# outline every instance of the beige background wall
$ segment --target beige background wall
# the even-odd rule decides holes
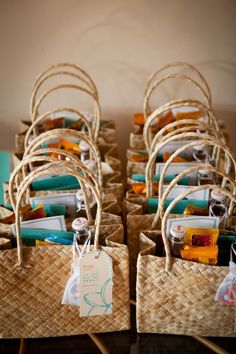
[[[236,151],[236,140],[234,136],[236,129],[236,20],[236,0],[120,0],[114,1],[110,0],[0,0],[0,35],[1,41],[0,70],[1,74],[0,89],[0,149],[14,149],[14,135],[17,131],[19,118],[27,118],[31,89],[36,75],[54,62],[68,61],[81,66],[90,73],[98,87],[104,116],[114,118],[117,122],[119,142],[123,153],[128,143],[128,134],[131,129],[131,117],[134,112],[141,110],[145,80],[152,71],[173,60],[184,60],[197,66],[209,82],[213,96],[213,106],[219,118],[223,118],[230,129],[234,151]],[[68,92],[58,100],[69,99]],[[174,88],[168,88],[168,92],[175,96]],[[158,95],[155,99],[160,104]]]

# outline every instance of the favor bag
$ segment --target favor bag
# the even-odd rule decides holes
[[[112,313],[108,315],[80,317],[80,307],[62,305],[61,301],[66,283],[69,277],[72,258],[72,251],[71,246],[27,247],[23,247],[21,241],[19,208],[21,203],[21,199],[27,188],[34,179],[48,174],[45,170],[38,173],[33,172],[28,176],[27,181],[21,185],[21,190],[18,196],[16,207],[17,239],[17,249],[0,251],[1,305],[0,320],[3,325],[1,329],[1,337],[4,338],[64,336],[91,333],[117,331],[129,329],[130,325],[129,293],[128,280],[128,253],[127,246],[123,245],[123,225],[114,225],[102,226],[101,221],[101,203],[99,194],[89,179],[68,167],[66,172],[75,176],[78,180],[90,187],[97,201],[97,214],[95,222],[94,246],[90,247],[95,250],[103,250],[112,258],[113,270]],[[60,168],[52,169],[53,173],[60,173]]]
[[[211,92],[206,80],[200,72],[193,66],[187,63],[181,62],[175,62],[166,65],[158,70],[152,73],[149,77],[146,84],[144,96],[143,109],[143,125],[151,113],[160,106],[160,103],[155,105],[154,110],[150,106],[150,99],[156,89],[160,89],[163,82],[168,82],[169,80],[178,79],[187,83],[189,83],[200,92],[207,106],[211,106]],[[138,125],[134,125],[134,132],[130,134],[130,145],[131,149],[144,149],[144,142],[142,136],[142,126]],[[187,69],[187,73],[185,75],[182,71]],[[182,97],[174,97],[174,99],[182,99]],[[155,116],[159,119],[162,116]],[[168,70],[169,74],[164,72]],[[173,72],[169,71],[170,68]]]
[[[210,125],[203,122],[199,122],[192,119],[185,119],[175,122],[169,124],[163,128],[154,136],[150,136],[148,128],[153,118],[155,118],[155,111],[148,119],[145,124],[143,133],[145,142],[147,149],[146,151],[127,150],[127,175],[129,179],[134,174],[144,174],[148,159],[152,154],[158,145],[161,147],[157,150],[157,157],[159,160],[167,153],[172,153],[182,146],[188,143],[189,140],[193,139],[191,134],[195,134],[195,138],[197,139],[202,137],[203,132],[213,139],[218,139],[224,142],[224,138],[221,133],[216,130],[216,128],[212,127],[213,121],[213,117],[211,111],[205,106],[196,101],[189,101],[182,102],[176,101],[163,106],[159,109],[159,112],[164,112],[171,107],[173,108],[185,106],[194,106],[200,107],[205,112],[206,116],[210,121]],[[182,163],[188,164],[191,160],[190,151],[186,156]],[[213,149],[212,157],[215,158],[217,155],[217,144]],[[135,155],[139,158],[144,159],[145,162],[134,162]]]
[[[228,267],[211,266],[194,262],[171,257],[170,246],[167,237],[167,220],[170,214],[171,210],[178,201],[194,191],[215,188],[215,185],[194,186],[191,190],[181,194],[170,204],[166,211],[162,220],[161,231],[149,231],[141,233],[140,238],[140,251],[137,263],[137,329],[139,333],[163,333],[185,335],[212,336],[236,336],[235,328],[235,307],[226,305],[215,301],[215,294],[220,284],[228,272]],[[228,197],[234,204],[236,201],[235,196],[221,187],[218,187],[222,193]],[[164,244],[165,256],[163,256],[162,249],[161,240]]]
[[[140,231],[154,229],[160,229],[160,209],[162,214],[164,213],[164,203],[162,209],[158,203],[157,214],[148,214],[148,203],[150,203],[150,198],[154,198],[153,178],[154,170],[154,166],[156,154],[161,144],[156,146],[147,164],[145,173],[146,183],[146,196],[140,196],[130,192],[126,192],[126,198],[124,201],[124,213],[126,216],[127,242],[130,252],[130,281],[131,293],[134,294],[136,267],[136,263],[139,247],[139,237]],[[198,144],[214,145],[217,144],[219,151],[224,153],[223,158],[226,162],[226,172],[228,175],[231,167],[229,163],[229,158],[236,172],[233,156],[229,149],[219,140],[214,139],[204,134],[200,135],[199,136]],[[163,192],[163,181],[170,164],[178,153],[196,144],[196,142],[190,142],[179,149],[169,158],[161,172],[159,183],[158,199],[160,200]],[[185,170],[170,182],[170,186],[174,186],[177,180],[179,182],[191,173],[197,174],[197,171],[201,169],[211,170],[211,166],[207,165],[202,165],[200,164]],[[222,186],[225,186],[227,175],[224,175],[222,182]],[[197,135],[194,133],[187,133],[193,137]],[[214,169],[215,174],[221,171],[218,169]],[[178,217],[179,211],[178,213],[172,217]],[[235,183],[231,179],[231,184]],[[200,139],[201,137],[205,137],[205,139]],[[165,195],[167,197],[167,190]]]

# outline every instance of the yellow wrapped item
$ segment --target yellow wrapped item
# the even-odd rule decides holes
[[[200,247],[196,246],[186,246],[188,245],[184,246],[184,249],[180,250],[181,258],[185,260],[201,263],[209,265],[217,265],[218,259],[218,247],[217,245],[213,246]]]

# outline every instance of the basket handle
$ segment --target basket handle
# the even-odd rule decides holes
[[[169,102],[156,109],[147,119],[144,126],[143,131],[143,136],[146,147],[146,148],[149,152],[151,144],[151,142],[152,138],[150,130],[150,126],[151,124],[158,116],[171,110],[171,109],[183,107],[193,107],[198,109],[202,112],[204,113],[208,120],[208,124],[213,126],[216,130],[219,133],[220,129],[216,118],[211,108],[203,104],[200,101],[188,99],[186,100],[177,100]]]
[[[64,160],[63,162],[50,156],[40,156],[41,154],[50,153],[60,154],[70,158],[76,168],[83,171],[91,180],[99,192],[99,186],[96,179],[94,175],[76,156],[71,153],[59,149],[53,148],[49,148],[45,149],[37,150],[36,151],[26,156],[26,158],[21,161],[16,167],[11,174],[9,181],[9,195],[11,204],[14,211],[16,204],[16,199],[14,193],[14,185],[19,192],[19,177],[20,173],[23,172],[23,178],[26,178],[25,171],[25,167],[32,163],[41,161],[44,162],[54,162],[52,161],[58,162],[54,165],[64,165]],[[91,215],[87,218],[91,219]],[[28,201],[28,194],[27,196],[27,203]],[[87,211],[90,212],[90,209]],[[86,199],[85,202],[86,205]]]
[[[93,183],[97,190],[100,195],[102,193],[101,192],[97,185],[95,177],[81,162],[81,161],[70,160],[65,163],[65,161],[58,160],[52,159],[53,160],[48,160],[48,164],[38,167],[37,170],[38,171],[44,170],[48,168],[48,174],[50,174],[50,166],[55,167],[64,167],[65,165],[68,167],[79,169],[80,172],[85,173],[85,176],[91,179],[89,180]],[[92,214],[90,209],[88,197],[86,192],[86,188],[83,182],[80,182],[80,185],[84,198],[88,221],[91,222],[93,218],[92,219]],[[26,203],[30,203],[29,202],[30,191],[29,186],[26,191]],[[24,173],[23,178],[23,182],[20,182],[23,183],[27,181],[27,177]],[[27,165],[23,164],[22,169],[24,172],[24,170]],[[28,161],[28,166],[32,162],[34,161]],[[20,191],[21,183],[18,187]],[[31,157],[33,158],[27,160],[35,159],[35,157]],[[42,155],[41,158],[43,158]],[[35,160],[38,161],[38,159]],[[17,195],[18,196],[19,192]]]
[[[225,170],[226,174],[229,174],[231,165],[231,162],[234,168],[234,173],[236,177],[236,163],[234,158],[231,152],[227,146],[217,140],[206,139],[204,140],[200,140],[198,141],[199,145],[215,146],[216,143],[220,151],[224,151],[224,156],[227,161],[227,163],[225,167]],[[158,194],[159,198],[161,198],[164,181],[164,177],[168,168],[173,161],[176,156],[189,149],[189,148],[193,148],[196,144],[195,140],[194,142],[190,142],[176,150],[169,158],[166,163],[163,169],[160,177],[159,186],[159,190]],[[226,186],[225,185],[225,181],[223,179],[222,183],[222,187]]]
[[[39,107],[46,97],[51,93],[57,91],[61,89],[75,89],[83,92],[90,96],[93,100],[95,105],[96,119],[94,120],[94,124],[92,128],[93,134],[95,141],[97,140],[99,130],[100,126],[101,114],[101,108],[96,96],[88,90],[81,86],[73,84],[62,84],[52,87],[42,94],[37,101],[34,107],[34,110],[32,114],[32,121],[36,120],[38,113],[38,111]]]
[[[94,185],[92,183],[87,177],[83,176],[77,171],[69,166],[73,166],[72,164],[68,164],[69,161],[66,161],[63,169],[57,167],[53,169],[53,163],[46,165],[47,168],[40,171],[38,170],[32,171],[20,185],[20,191],[17,199],[16,206],[16,224],[17,244],[18,266],[23,266],[23,249],[21,236],[20,225],[20,208],[22,197],[26,190],[33,181],[38,178],[44,176],[48,174],[48,170],[47,169],[52,167],[51,172],[54,174],[69,174],[76,177],[80,183],[86,184],[91,190],[94,196],[97,203],[97,213],[95,223],[95,231],[94,242],[95,250],[99,250],[99,229],[101,222],[102,205],[100,196]]]
[[[98,96],[97,89],[95,84],[91,77],[85,70],[78,66],[72,63],[65,62],[63,63],[57,63],[50,66],[41,72],[36,78],[33,88],[37,86],[39,81],[41,80],[41,78],[49,72],[54,70],[55,69],[61,68],[65,67],[70,69],[74,69],[77,71],[78,71],[86,77],[86,79],[84,79],[84,83],[86,80],[87,85],[92,88],[92,91],[96,92],[97,97]]]
[[[69,71],[62,70],[51,73],[44,76],[34,85],[31,96],[30,105],[30,117],[33,113],[37,94],[40,88],[43,84],[44,82],[53,77],[61,75],[68,76],[79,80],[84,83],[87,87],[95,96],[98,100],[98,97],[97,90],[85,79],[80,75]]]
[[[233,180],[229,175],[227,171],[226,172],[219,169],[208,164],[204,164],[200,166],[195,166],[188,169],[183,172],[174,178],[160,197],[160,205],[153,222],[152,227],[155,228],[157,224],[158,220],[158,215],[162,218],[163,218],[164,212],[164,203],[168,196],[171,191],[181,178],[192,172],[201,170],[202,169],[207,170],[211,172],[213,172],[222,177],[224,178],[220,187],[225,188],[225,183],[226,181],[230,182],[231,186],[233,187],[233,191],[232,194],[235,195],[236,191],[236,183],[235,179]],[[230,217],[233,210],[233,206],[234,205],[230,204],[229,209],[229,215]],[[164,177],[162,173],[161,177]],[[162,179],[162,184],[163,182],[163,178]]]
[[[153,72],[148,78],[146,85],[145,92],[145,96],[149,88],[152,84],[152,81],[155,80],[159,73],[169,68],[179,67],[183,67],[189,69],[198,76],[198,77],[203,84],[204,84],[206,93],[207,93],[209,103],[211,104],[212,98],[211,91],[208,84],[206,80],[199,70],[194,66],[188,63],[180,61],[175,61],[177,62],[170,63],[164,66],[158,70]]]
[[[150,86],[144,98],[143,107],[144,116],[145,120],[146,120],[150,113],[149,112],[149,102],[151,95],[155,89],[163,83],[163,82],[168,81],[172,79],[180,79],[193,83],[196,88],[200,90],[204,97],[205,98],[206,104],[210,105],[210,103],[208,100],[208,96],[204,89],[199,85],[199,83],[190,77],[183,74],[173,73],[158,79]]]
[[[188,132],[186,133],[182,133],[178,135],[174,135],[169,137],[169,138],[158,144],[156,146],[147,163],[145,171],[146,179],[146,185],[147,189],[146,194],[147,198],[150,198],[153,194],[153,183],[152,183],[154,172],[154,166],[157,154],[164,146],[171,142],[178,140],[184,139],[186,140],[195,138],[200,145],[202,141],[206,140],[213,141],[215,145],[216,143],[217,145],[218,150],[221,143],[223,145],[222,146],[226,147],[220,140],[215,138],[214,136],[209,136],[211,135],[200,133],[202,134],[192,132]],[[216,166],[218,166],[219,162],[219,158],[216,162]],[[196,146],[196,140],[194,143],[195,143]],[[190,143],[192,143],[191,140]]]
[[[51,114],[63,112],[67,112],[76,114],[84,123],[88,131],[88,135],[90,139],[93,139],[93,136],[91,128],[85,116],[77,110],[71,108],[67,108],[63,107],[64,108],[60,108],[53,110],[52,110],[36,118],[36,120],[32,122],[32,123],[27,131],[25,136],[24,145],[25,149],[26,149],[31,134],[33,133],[34,136],[37,136],[35,128],[40,123],[45,119],[49,117]]]
[[[101,161],[100,153],[94,141],[90,140],[86,134],[81,132],[70,129],[54,129],[47,132],[45,132],[41,134],[33,140],[32,141],[27,147],[24,153],[23,158],[24,158],[30,153],[33,151],[37,150],[37,148],[40,148],[41,144],[45,143],[55,138],[65,138],[65,136],[85,141],[90,147],[94,154],[94,157],[97,164],[98,172],[98,181],[100,188],[102,188],[103,182],[102,174]]]
[[[157,133],[154,137],[151,143],[149,154],[150,156],[154,150],[156,145],[169,137],[173,135],[176,135],[182,132],[186,131],[196,130],[194,131],[202,130],[208,132],[209,134],[218,138],[224,142],[224,137],[222,133],[217,131],[210,125],[204,122],[200,122],[193,119],[182,119],[184,120],[177,121],[170,123],[164,127],[159,131]],[[169,129],[174,130],[169,133],[168,132]],[[183,127],[180,126],[183,125]]]
[[[210,136],[217,138],[224,141],[224,139],[223,138],[218,136],[219,135],[217,131],[210,126],[204,123],[205,124],[195,124],[197,123],[190,125],[175,130],[158,139],[155,136],[152,142],[149,154],[150,155],[152,154],[158,144],[163,142],[170,138],[170,137],[175,136],[177,137],[180,134],[184,132],[198,132],[198,130],[204,130]],[[216,160],[217,162],[219,159],[219,150],[218,146],[214,146],[213,148],[212,155],[212,159]]]
[[[209,189],[211,190],[216,188],[216,185],[210,184],[206,184],[208,185],[196,186],[189,190],[182,193],[172,201],[168,207],[165,212],[162,220],[161,231],[166,255],[166,259],[165,268],[166,272],[171,272],[172,268],[172,259],[170,250],[170,246],[166,236],[167,222],[169,216],[173,207],[181,200],[186,197],[190,194],[201,190]],[[222,194],[223,194],[231,200],[234,204],[236,203],[236,199],[234,195],[221,187],[217,187]]]

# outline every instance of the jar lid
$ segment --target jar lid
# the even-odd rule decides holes
[[[74,219],[72,223],[72,227],[74,231],[79,231],[83,229],[88,227],[88,220],[86,218],[82,217]]]
[[[221,191],[217,189],[213,189],[211,193],[211,198],[215,200],[216,201],[221,202],[225,200],[226,198],[226,197]]]
[[[170,234],[174,237],[178,238],[179,239],[183,239],[185,236],[185,229],[182,224],[177,224],[173,226],[172,226],[170,230]]]
[[[79,144],[79,146],[82,152],[86,152],[89,151],[90,147],[85,141],[81,141]]]
[[[207,170],[199,170],[198,173],[202,176],[210,176],[208,177],[212,176],[212,172]]]
[[[206,147],[203,145],[195,145],[194,148],[195,151],[202,151],[206,150]]]

